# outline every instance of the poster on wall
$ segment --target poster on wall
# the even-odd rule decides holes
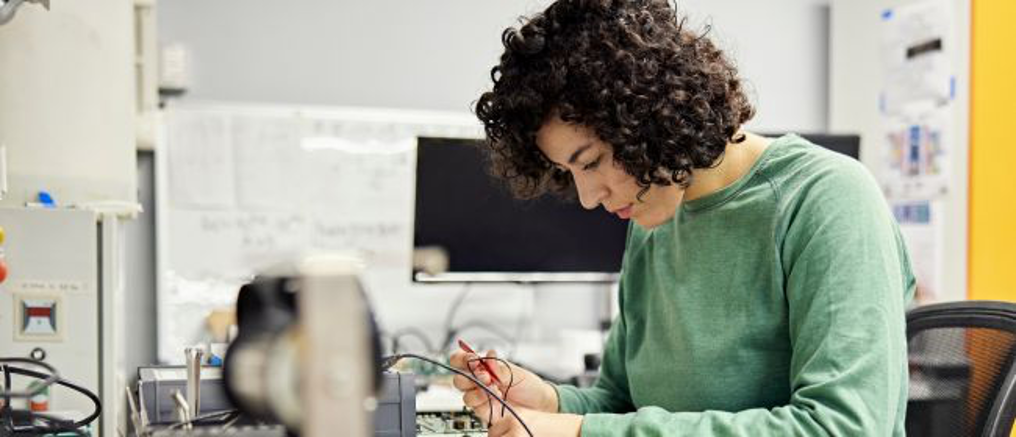
[[[938,104],[945,104],[954,97],[955,83],[952,64],[953,34],[951,15],[952,3],[942,0],[930,0],[885,10],[882,14],[883,31],[882,37],[883,76],[886,80],[882,96],[882,109],[884,113],[894,114],[902,112],[905,106],[916,101],[928,101]]]
[[[877,110],[879,123],[872,142],[873,156],[877,161],[873,169],[897,220],[908,250],[918,286],[917,303],[951,300],[963,295],[961,279],[965,275],[962,263],[954,261],[965,257],[957,242],[956,221],[965,190],[964,166],[967,144],[966,83],[968,79],[965,41],[969,23],[963,22],[965,3],[948,0],[905,0],[898,6],[880,11],[878,65],[880,77],[879,92],[870,102],[871,110]]]
[[[954,160],[951,151],[955,149],[953,130],[955,89],[955,77],[952,62],[955,42],[951,2],[944,0],[927,0],[887,9],[882,14],[882,63],[884,83],[879,104],[883,129],[881,138],[883,157],[882,185],[887,197],[892,200],[940,199],[947,194]]]
[[[937,297],[943,296],[943,288],[942,269],[937,267],[943,262],[944,230],[941,206],[932,201],[912,201],[910,202],[892,202],[892,209],[907,248],[914,274],[917,280],[916,304],[925,303],[935,301]]]
[[[952,111],[950,106],[927,106],[918,105],[909,107],[898,115],[887,115],[883,117],[885,150],[886,155],[882,161],[887,167],[882,174],[882,186],[889,199],[935,199],[947,193],[953,158],[949,152],[952,141]]]

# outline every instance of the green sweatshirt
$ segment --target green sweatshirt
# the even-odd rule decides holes
[[[916,287],[907,254],[895,222],[873,178],[859,162],[811,144],[795,134],[775,139],[744,177],[718,192],[684,203],[672,220],[650,231],[630,225],[620,284],[620,312],[605,346],[600,378],[592,388],[557,387],[562,412],[585,414],[581,436],[903,436],[908,378],[904,310]]]

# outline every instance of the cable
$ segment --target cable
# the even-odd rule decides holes
[[[5,391],[0,394],[5,400],[8,398],[29,398],[38,394],[55,383],[60,379],[58,371],[52,366],[44,362],[28,358],[12,357],[0,357],[0,363],[21,363],[28,364],[44,368],[49,372],[49,375],[38,373],[34,377],[43,381],[33,389],[22,392],[14,392],[10,391],[10,383],[9,374],[7,374],[7,369],[16,369],[8,366],[3,366],[5,377]]]
[[[446,315],[444,327],[445,337],[440,347],[445,348],[452,344],[452,341],[456,335],[456,331],[454,328],[454,320],[455,316],[471,290],[469,283],[466,283],[463,290],[455,299]]]
[[[500,397],[475,377],[465,372],[435,360],[419,355],[406,353],[390,356],[382,360],[382,370],[386,370],[394,365],[399,361],[405,358],[411,358],[428,362],[451,371],[472,381],[487,394],[495,399],[515,417],[530,437],[535,437],[517,412],[510,406],[506,400]]]
[[[468,361],[468,363],[479,361],[481,362],[485,360],[494,360],[499,362],[503,364],[508,368],[509,374],[509,381],[507,386],[504,391],[503,396],[506,401],[509,397],[509,391],[517,384],[514,384],[514,372],[511,367],[511,364],[503,359],[496,357],[479,357]],[[503,418],[505,411],[504,404],[502,407],[501,415]],[[473,373],[472,369],[469,370]]]
[[[186,421],[175,423],[166,428],[170,430],[179,428],[191,424],[197,424],[204,421],[217,418],[220,420],[228,421],[240,416],[240,410],[232,409],[230,410],[226,410],[210,413],[203,414]],[[225,418],[229,417],[229,420]],[[236,415],[233,417],[230,416]]]
[[[95,420],[99,414],[98,408],[94,415],[80,424],[38,412],[15,410],[10,407],[10,398],[29,398],[43,392],[55,383],[71,386],[76,390],[90,396],[96,403],[99,399],[87,390],[60,379],[57,369],[48,364],[37,360],[18,357],[0,357],[0,362],[7,363],[23,363],[44,368],[49,371],[49,374],[41,373],[7,365],[0,366],[4,375],[4,390],[2,394],[4,405],[0,412],[0,416],[7,415],[9,420],[4,421],[0,426],[8,429],[16,435],[45,435],[59,433],[71,433],[79,435],[84,435],[77,429]],[[30,377],[43,381],[33,388],[22,392],[9,391],[12,386],[11,373]],[[13,418],[14,414],[20,414],[30,423],[43,422],[47,426],[38,426],[34,425],[24,428],[15,428]]]
[[[236,416],[231,419],[227,420],[221,427],[220,429],[223,430],[229,429],[232,426],[241,418],[241,414],[237,414]]]
[[[452,329],[453,336],[457,336],[464,331],[471,329],[480,329],[488,332],[498,337],[513,348],[517,347],[517,338],[511,334],[504,330],[489,322],[481,320],[469,320],[464,323]]]
[[[479,357],[467,361],[467,363],[482,362],[485,360],[494,360],[503,364],[508,368],[509,374],[509,380],[508,385],[505,389],[503,395],[503,399],[508,399],[511,388],[514,387],[514,372],[511,368],[511,365],[505,360],[495,357]],[[489,411],[488,418],[488,423],[493,421],[493,402],[490,395],[487,395]],[[502,404],[501,412],[500,416],[503,417],[505,413],[505,404]],[[477,378],[474,370],[470,366],[469,370],[471,375]]]
[[[53,423],[42,428],[29,431],[29,433],[46,434],[46,435],[58,432],[61,433],[70,433],[84,437],[84,433],[80,431],[79,427],[75,427],[72,421],[60,418],[40,412],[30,412],[30,417],[34,420]]]
[[[493,422],[493,401],[491,395],[487,393],[488,407],[488,424]],[[470,376],[471,374],[476,380],[480,379],[476,376],[475,370],[467,365],[467,368],[469,368]],[[503,418],[503,411],[502,416]]]
[[[85,434],[78,429],[73,427],[72,421],[59,418],[47,414],[25,410],[14,410],[7,407],[0,409],[0,414],[7,413],[7,418],[0,429],[0,434],[5,436],[9,435],[18,436],[50,436],[54,434],[61,434],[70,433],[82,436]],[[26,426],[15,426],[15,417],[18,423],[26,423],[31,424]],[[41,423],[44,425],[38,425],[35,423]]]
[[[399,353],[400,339],[407,336],[417,337],[424,346],[427,353],[434,353],[439,352],[433,347],[433,343],[431,341],[423,331],[417,328],[407,327],[398,330],[391,334],[392,344],[392,353],[395,354]]]
[[[94,406],[93,412],[85,418],[72,424],[74,430],[91,424],[101,413],[101,401],[95,393],[85,388],[65,380],[58,378],[55,383],[63,386],[82,394],[90,399]],[[38,379],[43,379],[48,378],[46,374],[15,367],[6,366],[8,371],[11,373]],[[52,431],[46,431],[46,433],[52,433]]]

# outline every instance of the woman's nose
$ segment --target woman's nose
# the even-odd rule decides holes
[[[575,178],[575,183],[580,203],[586,209],[591,210],[597,208],[602,202],[605,197],[607,191],[603,185],[587,179]]]

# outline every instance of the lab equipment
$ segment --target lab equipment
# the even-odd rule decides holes
[[[99,397],[92,391],[61,378],[56,368],[44,362],[28,358],[12,357],[0,357],[0,372],[3,376],[4,385],[0,390],[0,430],[0,436],[43,435],[65,433],[84,434],[101,413],[102,407]],[[71,390],[87,398],[92,405],[90,413],[86,417],[69,419],[36,409],[31,400],[55,386],[60,386]],[[22,391],[12,388],[13,376],[27,377],[33,380],[28,389]],[[12,404],[12,399],[29,399],[30,409],[18,408]],[[42,368],[47,372],[39,372],[28,368]]]
[[[167,429],[177,422],[173,409],[172,394],[182,389],[186,384],[186,368],[179,366],[142,367],[138,371],[140,378],[138,389],[141,406],[137,407],[140,414],[144,414],[145,419],[138,418],[138,424],[145,423],[144,428],[150,427],[149,433],[153,436],[172,435],[186,435],[175,428],[171,432]],[[373,420],[375,437],[413,437],[415,433],[415,375],[408,373],[385,372],[383,376]],[[200,409],[195,417],[211,417],[237,411],[236,407],[227,398],[220,368],[207,367],[202,370]],[[284,428],[270,422],[264,426],[230,427],[239,435],[247,436],[247,431],[253,431],[255,436],[277,431],[284,434]],[[210,432],[197,425],[188,436],[204,435]],[[222,426],[217,424],[209,428],[218,429]]]
[[[189,405],[189,412],[191,417],[197,417],[200,409],[200,393],[201,371],[203,350],[199,348],[185,348],[187,372],[187,401]]]
[[[100,257],[99,229],[96,225],[96,215],[90,211],[53,209],[0,208],[0,223],[6,232],[4,256],[10,268],[8,278],[0,287],[0,350],[5,356],[20,357],[39,356],[47,363],[62,370],[62,376],[96,393],[100,393],[102,323],[99,316],[101,306],[99,288]],[[88,400],[59,389],[51,393],[47,404],[51,410],[86,412],[92,407]]]
[[[480,360],[479,365],[483,367],[490,375],[493,381],[499,384],[503,384],[492,366],[488,361],[484,360]],[[463,340],[459,339],[458,342],[459,347],[465,352],[473,354],[478,354]]]
[[[199,427],[192,430],[174,429],[166,429],[154,431],[150,437],[289,437],[284,427],[280,426],[262,425],[252,425],[250,426],[235,426],[224,429],[220,427],[215,427],[203,428]]]
[[[146,421],[153,425],[167,425],[172,423],[176,420],[171,397],[174,392],[185,390],[188,383],[188,372],[185,366],[154,366],[138,368],[139,379],[138,386],[139,409],[145,414]],[[235,409],[226,396],[222,380],[222,368],[208,367],[201,370],[198,408],[194,409],[194,415],[198,416]]]
[[[362,268],[356,259],[348,256],[317,256],[267,272],[241,288],[237,301],[238,334],[225,357],[224,376],[227,395],[242,413],[263,421],[282,424],[292,433],[308,437],[330,436],[338,429],[351,436],[365,436],[371,433],[370,414],[377,405],[376,391],[380,381],[380,348],[377,331],[358,278]]]
[[[437,412],[419,413],[417,416],[417,435],[421,436],[436,437],[442,436],[457,437],[481,437],[486,435],[486,429],[480,421],[471,413],[467,411],[450,411],[448,412]]]

